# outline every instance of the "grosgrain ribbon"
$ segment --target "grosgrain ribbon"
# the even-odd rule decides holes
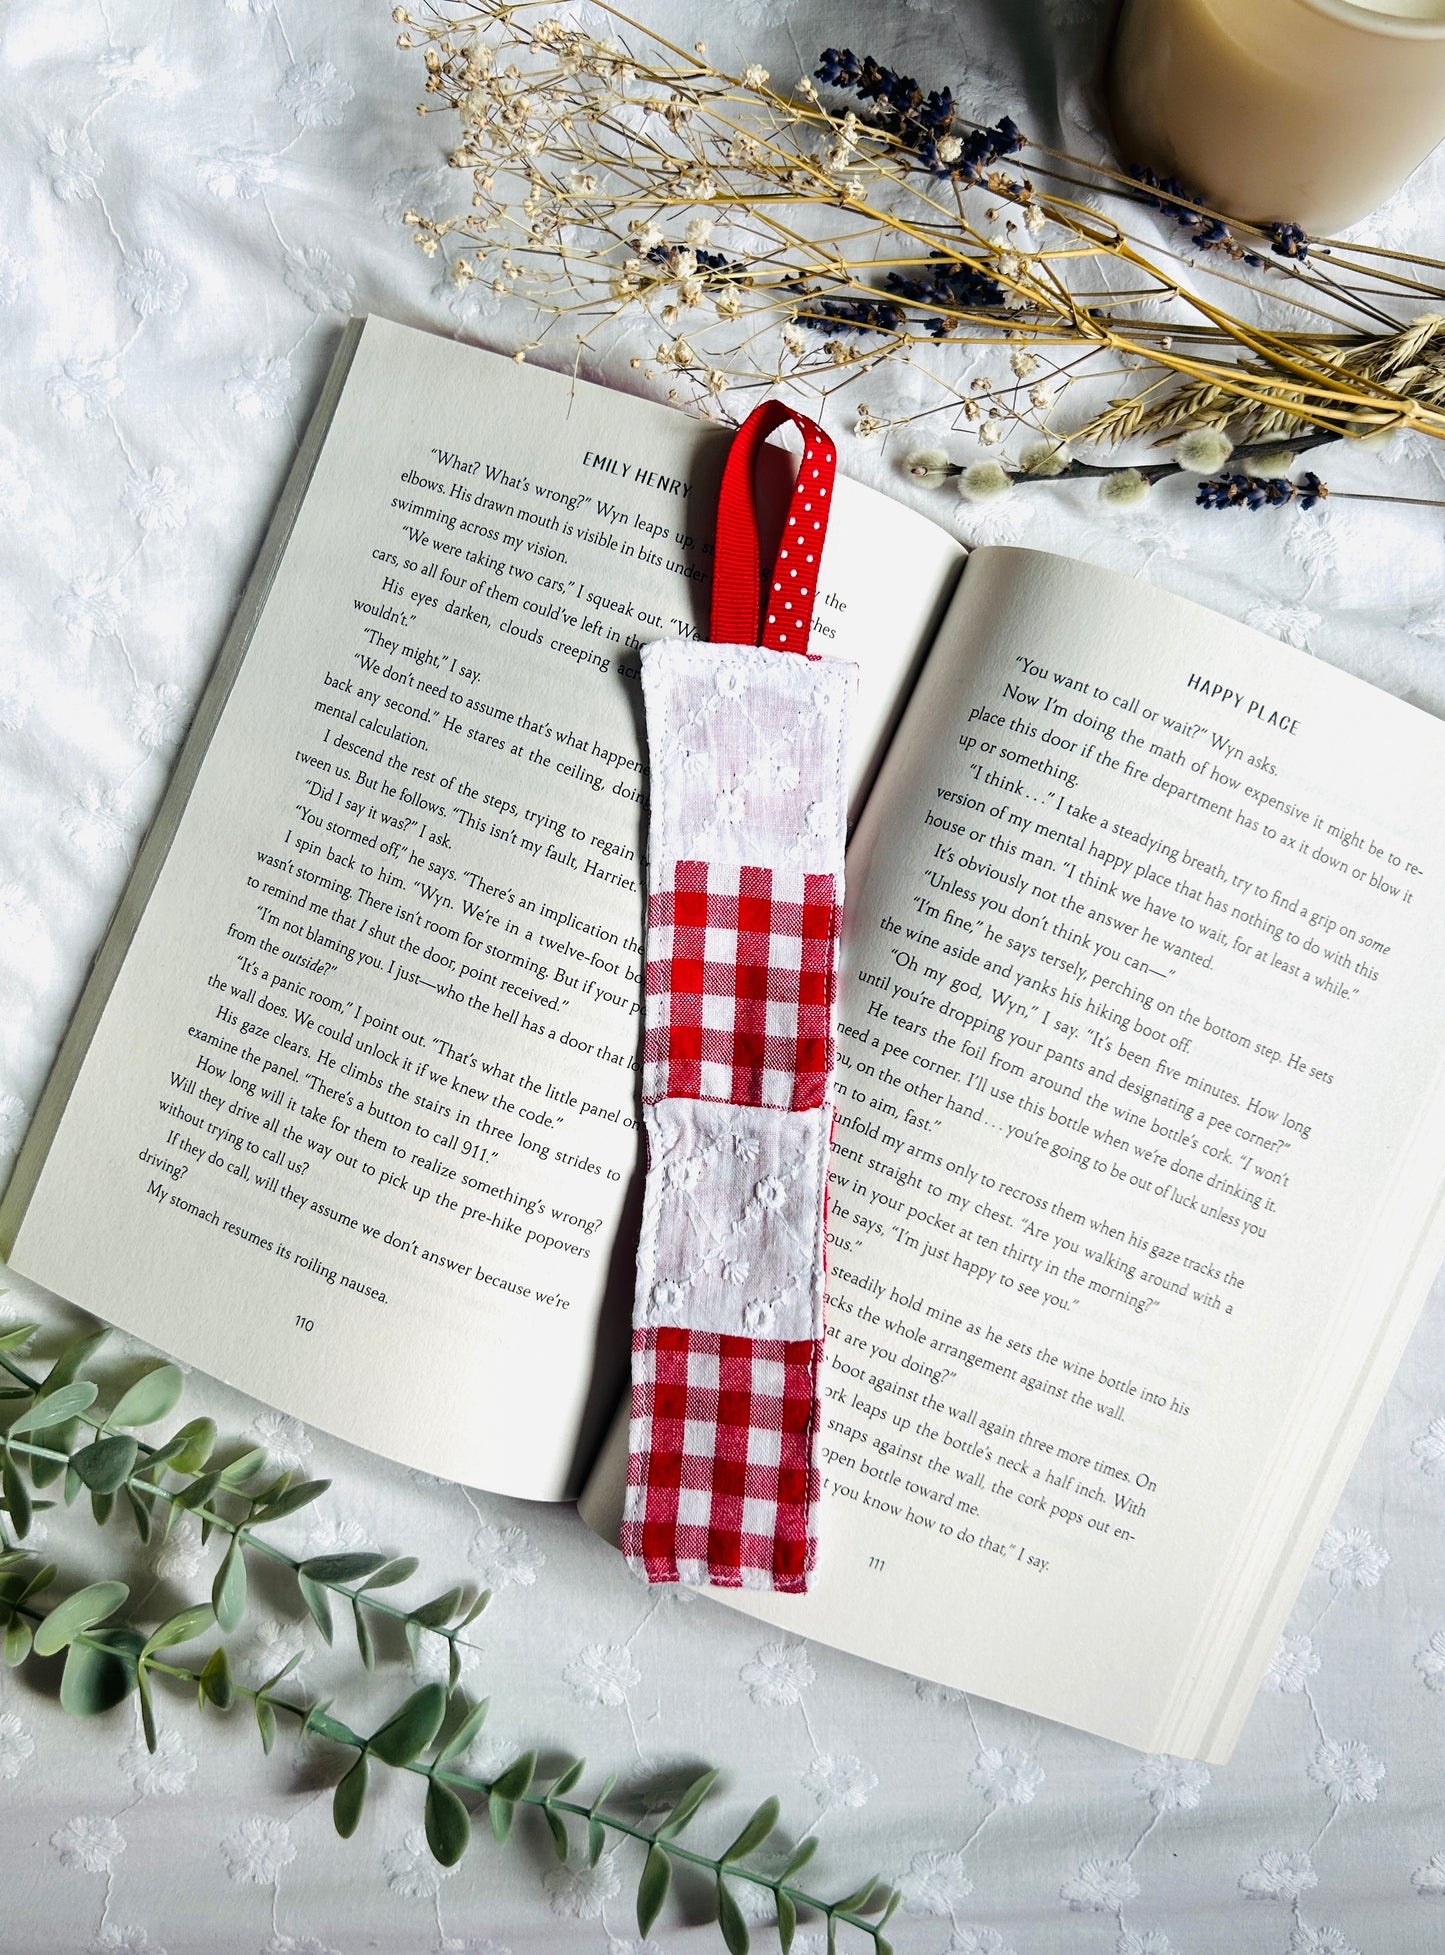
[[[754,409],[735,436],[724,471],[719,500],[710,637],[713,643],[745,644],[808,654],[817,577],[835,478],[836,448],[817,424],[778,401],[766,401]],[[754,481],[756,454],[771,432],[789,422],[803,435],[804,453],[792,492],[766,605],[762,602],[759,534]]]

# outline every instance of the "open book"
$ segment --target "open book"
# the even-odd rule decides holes
[[[859,665],[830,1241],[825,1492],[819,1572],[806,1598],[728,1592],[729,1604],[824,1641],[1140,1746],[1224,1758],[1445,1246],[1445,728],[1348,676],[1145,585],[1026,550],[975,551],[873,492],[839,481],[813,642]],[[78,1008],[0,1210],[0,1245],[17,1271],[290,1412],[398,1459],[503,1493],[582,1504],[599,1528],[619,1512],[638,1162],[642,783],[637,647],[705,628],[713,500],[728,435],[680,414],[375,320],[351,326],[169,790]]]

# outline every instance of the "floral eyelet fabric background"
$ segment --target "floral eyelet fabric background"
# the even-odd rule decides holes
[[[441,123],[415,115],[420,73],[380,0],[16,0],[0,19],[0,563],[0,1172],[7,1170],[225,628],[347,313],[369,309],[509,351],[526,326],[480,279],[456,289],[408,241],[402,211],[459,206]],[[1420,1955],[1445,1948],[1445,1296],[1438,1289],[1322,1546],[1233,1763],[1224,1769],[1135,1754],[760,1628],[688,1591],[649,1592],[565,1510],[534,1509],[410,1474],[193,1376],[187,1404],[336,1489],[291,1543],[315,1553],[366,1545],[421,1554],[438,1587],[465,1577],[495,1590],[463,1682],[494,1705],[473,1757],[487,1771],[534,1743],[572,1745],[638,1814],[662,1803],[706,1761],[723,1766],[727,1791],[713,1834],[777,1790],[790,1837],[819,1833],[818,1881],[832,1893],[875,1868],[903,1887],[896,1946],[924,1955]],[[0,1672],[0,1948],[7,1955],[432,1955],[658,1955],[715,1945],[715,1929],[669,1916],[640,1943],[630,1904],[638,1868],[618,1855],[560,1866],[526,1837],[504,1851],[482,1836],[454,1872],[431,1862],[409,1782],[383,1785],[349,1845],[332,1835],[326,1758],[284,1738],[268,1762],[251,1727],[166,1699],[160,1752],[147,1753],[129,1707],[89,1726],[69,1721],[23,1674]],[[929,427],[864,439],[851,432],[860,402],[835,394],[829,413],[844,469],[912,500],[969,541],[1022,541],[1117,567],[1213,605],[1437,711],[1445,711],[1445,528],[1433,510],[1360,502],[1252,515],[1198,512],[1178,482],[1135,511],[1108,512],[1087,484],[1039,487],[978,507],[904,481],[897,463]],[[790,79],[825,45],[846,43],[957,92],[966,109],[1087,151],[1101,143],[1090,85],[1107,8],[1087,0],[636,0],[673,38]],[[410,1687],[404,1657],[362,1684],[265,1581],[233,1653],[238,1674],[261,1679],[300,1652],[299,1679],[363,1721]],[[131,1576],[158,1612],[207,1592],[217,1551],[184,1519]],[[1407,437],[1383,455],[1327,456],[1326,478],[1421,497],[1441,495],[1444,453]],[[1429,253],[1445,242],[1445,174],[1432,162],[1371,223],[1380,242]],[[619,322],[596,340],[583,370],[637,390],[656,330]],[[923,372],[903,367],[856,388],[874,420],[917,411],[928,395]],[[86,1575],[113,1553],[72,1521],[41,1516],[46,1548]],[[11,1281],[0,1319],[61,1312]],[[805,1922],[794,1947],[821,1955],[822,1935]],[[945,435],[958,458],[973,458],[973,436]]]

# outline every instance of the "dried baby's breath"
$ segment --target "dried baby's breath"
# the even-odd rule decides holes
[[[471,207],[449,218],[407,213],[424,252],[508,248],[517,264],[505,284],[540,315],[536,340],[566,332],[584,341],[618,315],[644,315],[660,333],[655,360],[711,412],[730,389],[780,383],[822,397],[889,363],[923,370],[926,404],[904,417],[851,412],[865,432],[941,416],[995,448],[1016,431],[1034,448],[1171,441],[1192,430],[1198,443],[1302,447],[1404,427],[1445,435],[1445,263],[1306,238],[1297,226],[1227,222],[1172,184],[1127,175],[1029,141],[1007,117],[988,127],[959,114],[951,96],[844,50],[830,50],[785,93],[756,62],[732,73],[597,0],[603,33],[549,13],[539,0],[477,0],[398,16],[424,54],[428,113],[454,112],[463,138],[451,160],[472,178]],[[1012,372],[979,393],[968,362],[995,346]]]

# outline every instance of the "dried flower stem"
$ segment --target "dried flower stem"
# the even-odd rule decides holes
[[[583,344],[603,320],[638,312],[658,328],[654,365],[713,415],[729,390],[790,383],[825,398],[888,361],[916,364],[922,350],[1029,349],[1045,369],[1025,411],[992,385],[940,372],[937,409],[962,425],[987,419],[1076,444],[1109,445],[1209,421],[1241,441],[1363,434],[1400,427],[1445,436],[1445,310],[1399,319],[1394,306],[1445,308],[1445,264],[1416,255],[1306,239],[1297,227],[1228,221],[1183,190],[1027,141],[1008,118],[988,129],[958,114],[948,91],[931,93],[874,61],[834,48],[788,93],[754,66],[734,76],[600,0],[617,39],[559,23],[539,0],[478,0],[398,15],[403,45],[422,48],[431,108],[456,115],[461,136],[450,160],[472,180],[470,209],[452,218],[407,214],[423,251],[447,255],[459,283],[478,278],[532,303],[541,338],[568,326]],[[1099,358],[1139,370],[1136,391],[1094,407],[1068,432],[1050,425],[1058,397],[1100,377]],[[1213,294],[1230,285],[1247,293],[1254,313],[1283,298],[1307,323],[1284,330],[1232,314]],[[1189,234],[1162,244],[1143,227],[1149,206]],[[894,424],[871,415],[869,432]]]

